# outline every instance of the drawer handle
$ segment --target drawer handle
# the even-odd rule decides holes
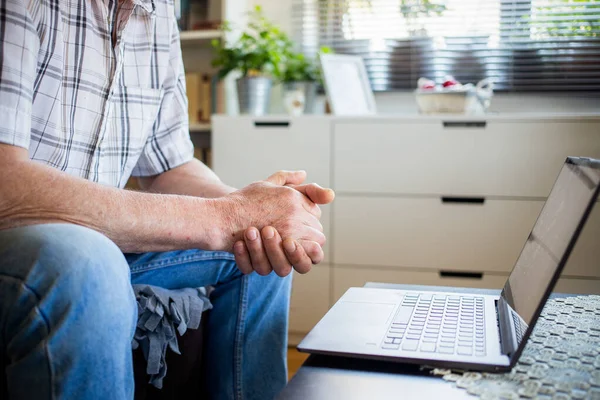
[[[443,121],[443,124],[444,128],[485,128],[488,122],[484,121]]]
[[[479,272],[473,272],[455,271],[441,270],[440,269],[439,274],[441,278],[452,278],[473,279],[477,279],[479,280],[483,278],[483,273]]]
[[[290,122],[288,121],[254,121],[254,126],[257,127],[288,127],[290,126]]]
[[[441,199],[442,203],[447,203],[470,204],[475,204],[480,205],[485,203],[485,198],[483,197],[466,197],[446,196],[442,196]]]

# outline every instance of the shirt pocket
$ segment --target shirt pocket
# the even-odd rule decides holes
[[[163,95],[163,89],[157,89],[145,87],[129,86],[121,86],[119,92],[114,98],[116,101],[114,105],[116,130],[119,131],[117,147],[119,150],[122,175],[121,185],[125,184],[144,149],[146,144],[153,133],[153,128],[157,120]]]

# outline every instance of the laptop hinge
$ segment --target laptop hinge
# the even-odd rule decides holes
[[[498,317],[500,339],[501,353],[510,356],[517,350],[516,335],[508,305],[504,299],[501,296],[496,302],[497,313]]]

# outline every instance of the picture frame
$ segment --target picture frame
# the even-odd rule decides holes
[[[363,60],[361,56],[334,54],[321,54],[320,61],[322,73],[326,94],[333,115],[349,116],[370,115],[376,114],[376,106],[373,93]]]

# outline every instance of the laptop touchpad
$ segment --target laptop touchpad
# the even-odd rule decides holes
[[[395,308],[395,304],[360,302],[349,302],[343,301],[336,305],[336,311],[333,315],[336,319],[335,323],[338,325],[348,325],[364,327],[372,327],[376,326],[387,325]]]

